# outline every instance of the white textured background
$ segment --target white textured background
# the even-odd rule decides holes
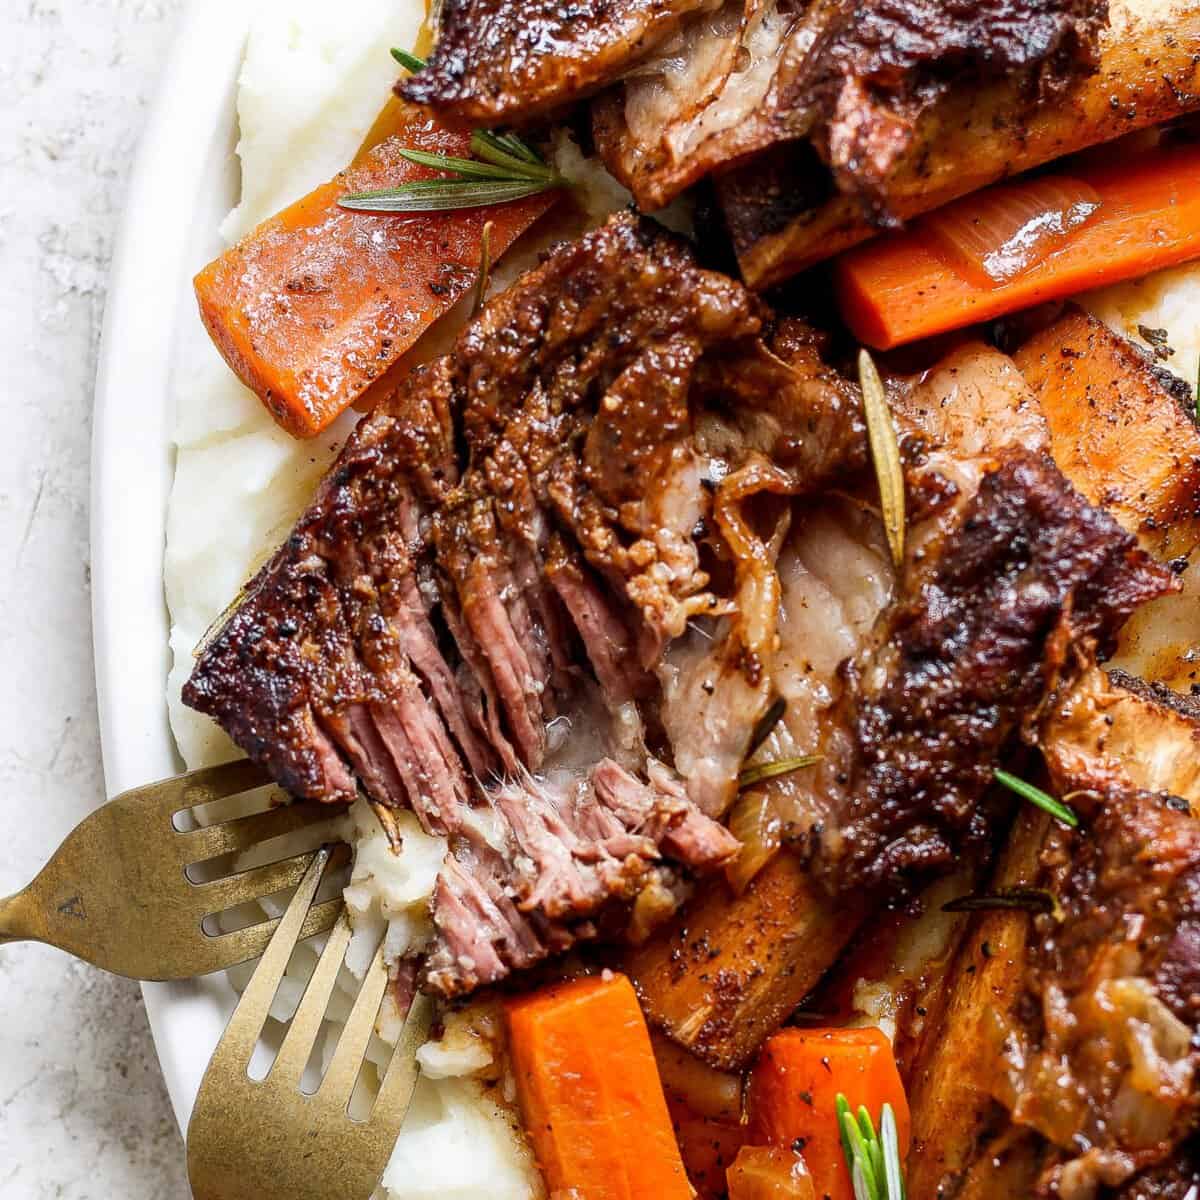
[[[130,165],[183,0],[0,0],[0,438],[0,686],[0,896],[19,889],[102,792],[89,621],[88,480],[92,385],[108,268]],[[186,1200],[182,1147],[161,1081],[137,985],[118,981],[42,947],[0,948],[0,1198],[16,1200]]]

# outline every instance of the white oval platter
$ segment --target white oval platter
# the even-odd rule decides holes
[[[172,414],[168,396],[178,315],[194,306],[190,280],[196,269],[221,249],[216,227],[237,200],[239,175],[236,159],[236,83],[253,6],[241,0],[194,0],[183,19],[148,122],[131,179],[111,276],[96,381],[93,438],[91,535],[94,639],[99,715],[108,796],[181,770],[168,722],[166,701],[169,625],[163,587],[163,565],[168,497],[173,473]],[[185,1129],[205,1066],[233,1007],[234,993],[222,975],[179,984],[144,984],[145,1003],[168,1090],[180,1127]]]

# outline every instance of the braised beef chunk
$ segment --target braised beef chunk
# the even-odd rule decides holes
[[[1100,1194],[1107,1200],[1194,1200],[1200,1193],[1200,1139],[1195,1139],[1179,1147],[1168,1162],[1148,1169],[1126,1183],[1114,1189],[1106,1189]]]
[[[1035,739],[1045,755],[1051,793],[1067,799],[1081,817],[1080,829],[1071,831],[1031,804],[1019,806],[985,895],[1019,887],[1042,893],[1052,912],[1035,918],[1024,911],[1002,907],[974,914],[962,936],[943,997],[926,1001],[937,1016],[924,1026],[909,1086],[915,1153],[909,1158],[911,1195],[1052,1195],[1065,1200],[1147,1200],[1186,1192],[1173,1190],[1196,1148],[1182,1143],[1188,1119],[1164,1136],[1161,1103],[1171,1098],[1158,1090],[1167,1047],[1163,1032],[1196,1029],[1197,1009],[1189,996],[1199,824],[1188,812],[1200,809],[1200,774],[1194,765],[1200,722],[1179,708],[1178,698],[1139,684],[1129,691],[1093,665],[1038,717]],[[1155,1142],[1154,1154],[1131,1150],[1130,1132]]]
[[[596,932],[593,918],[622,901],[635,928],[647,929],[683,895],[683,882],[662,856],[690,869],[714,868],[737,851],[737,843],[716,820],[733,795],[752,731],[771,697],[762,660],[774,637],[770,563],[779,548],[749,518],[756,497],[800,494],[864,459],[856,393],[785,325],[764,342],[764,309],[735,281],[697,268],[685,243],[626,214],[575,243],[562,246],[481,314],[462,334],[452,354],[414,373],[389,403],[362,421],[307,512],[201,655],[184,693],[187,703],[214,716],[239,744],[295,795],[345,803],[361,784],[394,837],[393,811],[409,807],[429,832],[450,836],[453,857],[439,886],[429,982],[449,993],[466,990]],[[706,770],[683,780],[646,752],[651,733],[678,767],[700,757],[712,725],[678,719],[660,677],[665,648],[698,622],[704,628],[698,670],[711,660],[723,752]]]
[[[1062,912],[1037,918],[1030,945],[1024,997],[1010,1021],[997,1020],[993,1039],[1003,1062],[996,1091],[1016,1123],[1037,1129],[1055,1148],[1042,1174],[1038,1195],[1070,1197],[1094,1196],[1097,1186],[1116,1188],[1145,1170],[1172,1164],[1200,1121],[1200,1096],[1194,1084],[1200,1060],[1200,996],[1188,986],[1181,991],[1170,982],[1192,975],[1194,949],[1188,933],[1200,914],[1200,825],[1184,803],[1164,794],[1114,789],[1077,798],[1085,826],[1077,832],[1055,827],[1043,847],[1040,885],[1056,895]]]
[[[922,548],[922,559],[899,602],[883,615],[874,650],[849,666],[851,683],[843,702],[849,734],[829,737],[826,761],[819,768],[833,817],[825,828],[826,866],[839,887],[886,882],[905,873],[948,865],[972,843],[983,843],[992,833],[989,809],[981,803],[1007,740],[1072,679],[1083,661],[1108,644],[1133,608],[1171,588],[1170,570],[1149,559],[1106,513],[1087,504],[1047,458],[1011,450],[1002,465],[984,476],[977,493],[946,532]]]
[[[992,76],[1022,74],[1031,94],[1052,95],[1068,80],[1095,67],[1099,34],[1107,21],[1107,0],[990,0],[986,3],[936,0],[822,0],[799,6],[777,0],[756,3],[728,0],[716,14],[694,14],[684,21],[681,34],[621,85],[596,102],[596,140],[611,170],[630,187],[644,209],[659,207],[702,176],[783,144],[812,181],[830,173],[840,189],[873,202],[913,138],[917,120],[952,87],[975,88]],[[774,203],[761,186],[745,190],[753,204]],[[732,224],[738,227],[763,221],[734,211]],[[815,148],[824,167],[805,158],[805,143]],[[800,189],[811,197],[813,183]]]
[[[618,78],[675,31],[683,14],[713,6],[714,0],[443,0],[437,45],[426,69],[401,85],[402,94],[418,103],[434,105],[458,117],[481,122],[512,121],[558,108]]]
[[[825,100],[821,128],[815,139],[843,191],[872,193],[885,182],[898,158],[910,144],[916,120],[957,80],[977,81],[986,76],[1032,70],[1031,85],[1051,96],[1077,70],[1094,68],[1099,32],[1108,20],[1106,0],[874,0],[866,5],[853,5],[853,18],[841,26],[823,70],[832,75],[833,94]]]
[[[490,813],[474,812],[453,843],[453,852],[438,881],[434,904],[437,939],[424,965],[424,983],[444,996],[462,995],[597,935],[594,921],[614,902],[633,902],[632,928],[651,928],[673,913],[687,890],[681,877],[659,860],[663,849],[686,867],[708,870],[727,862],[739,846],[727,829],[696,812],[680,789],[661,790],[653,783],[643,783],[613,759],[602,759],[586,779],[534,781],[530,779],[489,790]]]

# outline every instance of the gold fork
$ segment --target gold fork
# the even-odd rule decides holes
[[[417,993],[368,1118],[351,1117],[350,1105],[388,981],[381,944],[363,980],[328,1067],[316,1091],[308,1094],[301,1088],[350,939],[350,925],[344,913],[330,935],[269,1073],[261,1082],[251,1078],[248,1069],[275,994],[299,938],[329,855],[324,849],[317,854],[242,996],[205,1074],[188,1129],[187,1162],[194,1200],[364,1200],[371,1195],[387,1164],[409,1106],[418,1076],[416,1052],[429,1035],[433,1012],[431,1000]]]
[[[176,815],[216,800],[238,805],[240,796],[270,783],[267,774],[246,760],[191,773],[126,792],[90,815],[69,835],[36,879],[23,891],[0,902],[0,943],[33,940],[50,944],[114,973],[140,979],[165,980],[208,974],[261,955],[279,921],[268,920],[237,931],[208,933],[205,918],[297,886],[312,861],[312,850],[247,870],[213,864],[215,878],[194,882],[187,872],[196,865],[247,852],[270,839],[334,821],[330,808],[313,802],[279,803],[287,797],[276,788],[269,795],[273,808],[186,831],[175,828]],[[304,919],[301,937],[329,930],[341,910],[341,897],[313,906]],[[336,839],[331,829],[322,840]]]

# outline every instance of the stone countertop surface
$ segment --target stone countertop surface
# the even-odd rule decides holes
[[[7,451],[0,460],[0,557],[9,565],[0,578],[0,815],[0,896],[19,890],[102,793],[90,626],[88,506],[92,389],[107,277],[130,166],[184,0],[5,0],[0,9],[0,400]],[[164,1089],[138,988],[42,947],[17,946],[0,949],[0,1197],[7,1200],[187,1200],[183,1150]]]

